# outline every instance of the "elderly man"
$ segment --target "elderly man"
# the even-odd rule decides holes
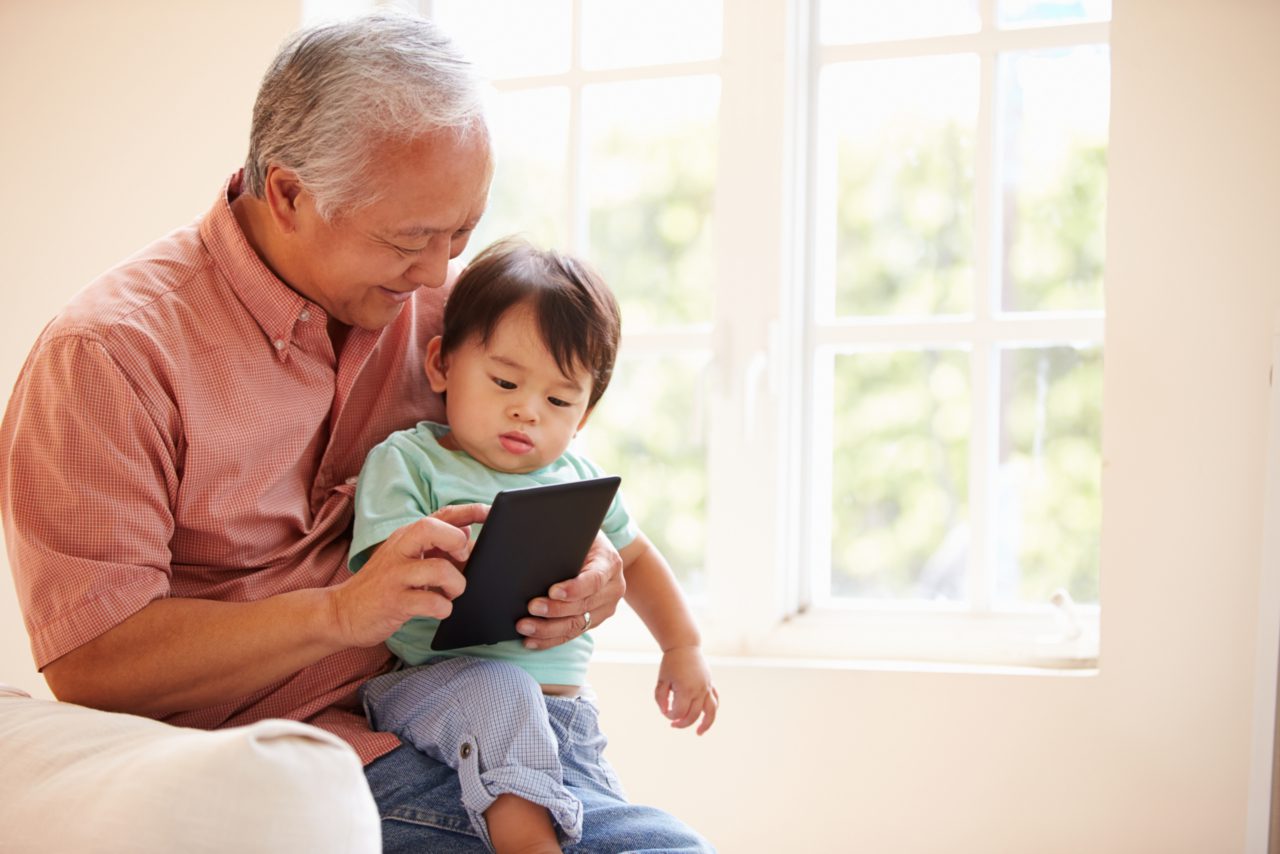
[[[428,340],[437,333],[450,269],[484,210],[493,166],[473,72],[446,39],[419,17],[380,15],[303,31],[284,46],[263,80],[254,111],[249,156],[202,219],[153,243],[82,291],[39,337],[18,380],[0,431],[0,499],[7,545],[37,664],[59,698],[99,708],[133,712],[188,726],[218,728],[276,716],[304,720],[340,735],[358,751],[383,816],[387,850],[483,851],[471,832],[453,771],[368,725],[355,706],[355,690],[392,663],[383,641],[412,616],[444,617],[465,583],[453,560],[465,554],[466,526],[483,518],[483,507],[457,507],[399,530],[356,576],[345,568],[355,477],[369,448],[393,431],[445,414],[421,370]],[[560,643],[613,613],[623,589],[618,555],[601,538],[580,574],[534,601],[518,628],[534,648]],[[593,790],[580,793],[586,809],[581,850],[704,850],[705,843],[669,816]]]

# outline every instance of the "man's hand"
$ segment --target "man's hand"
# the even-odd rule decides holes
[[[412,617],[431,617],[442,619],[452,612],[452,600],[462,593],[465,583],[460,567],[467,560],[471,547],[468,526],[484,521],[488,512],[488,505],[470,504],[445,507],[431,516],[400,528],[378,547],[365,565],[342,584],[329,589],[333,623],[346,645],[364,647],[382,643]]]
[[[529,602],[529,612],[534,616],[518,621],[516,628],[525,637],[524,644],[528,649],[546,649],[579,637],[590,626],[596,626],[614,614],[625,591],[622,560],[617,551],[603,534],[598,534],[577,577],[552,586],[547,597],[538,597]]]

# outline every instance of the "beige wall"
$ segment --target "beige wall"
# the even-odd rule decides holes
[[[917,852],[1230,852],[1243,851],[1259,578],[1269,340],[1280,303],[1280,49],[1280,5],[1270,0],[1117,0],[1113,30],[1114,77],[1104,446],[1103,641],[1101,674],[1094,678],[720,664],[724,709],[714,732],[702,738],[668,731],[650,705],[651,665],[598,662],[593,668],[614,760],[635,799],[666,806],[704,830],[726,852],[820,851]],[[90,2],[7,0],[0,4],[0,140],[6,172],[0,227],[0,387],[9,388],[30,342],[48,316],[92,275],[153,237],[201,212],[242,155],[250,101],[266,58],[298,16],[294,2]],[[0,679],[40,691],[8,583],[0,582]]]
[[[1042,678],[857,670],[797,670],[726,664],[718,669],[724,703],[716,730],[699,740],[668,733],[647,704],[651,666],[594,666],[612,758],[634,797],[669,807],[706,829],[726,852],[813,851],[1219,854],[1244,850],[1259,576],[1270,339],[1280,299],[1280,5],[1272,0],[1116,0],[1112,33],[1114,86],[1108,245],[1104,436],[1101,674],[1095,678]]]
[[[157,237],[203,213],[213,201],[221,183],[244,159],[253,97],[262,74],[278,43],[299,24],[299,0],[111,0],[3,0],[0,4],[0,161],[4,170],[0,230],[0,401],[6,399],[31,343],[44,324],[71,295],[101,271]],[[7,568],[0,579],[0,679],[35,693],[48,693],[33,667]]]

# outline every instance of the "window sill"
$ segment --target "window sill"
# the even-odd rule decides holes
[[[771,670],[923,674],[1010,677],[1087,678],[1096,677],[1100,671],[1095,667],[1074,666],[1070,668],[945,662],[941,661],[828,659],[729,655],[709,655],[709,661],[714,671],[722,668]],[[605,665],[636,665],[656,668],[660,659],[659,651],[640,652],[607,649],[596,652],[593,661]]]
[[[977,614],[961,611],[851,609],[807,613],[744,629],[706,612],[697,615],[708,655],[725,661],[766,663],[775,666],[908,671],[1032,673],[1051,672],[1086,674],[1098,672],[1098,609],[1080,615],[1077,637],[1057,619],[1052,609],[1029,609],[1023,612]],[[654,642],[636,616],[627,609],[623,609],[599,631],[593,633],[597,643],[597,656],[606,661],[655,661],[658,655]]]

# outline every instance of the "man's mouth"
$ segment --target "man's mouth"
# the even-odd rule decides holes
[[[411,298],[417,289],[405,291],[397,291],[383,286],[379,286],[379,290],[390,300],[395,303],[402,303]]]
[[[501,445],[507,452],[518,455],[522,455],[531,452],[534,447],[533,443],[525,434],[518,432],[510,432],[502,434],[498,437]]]

